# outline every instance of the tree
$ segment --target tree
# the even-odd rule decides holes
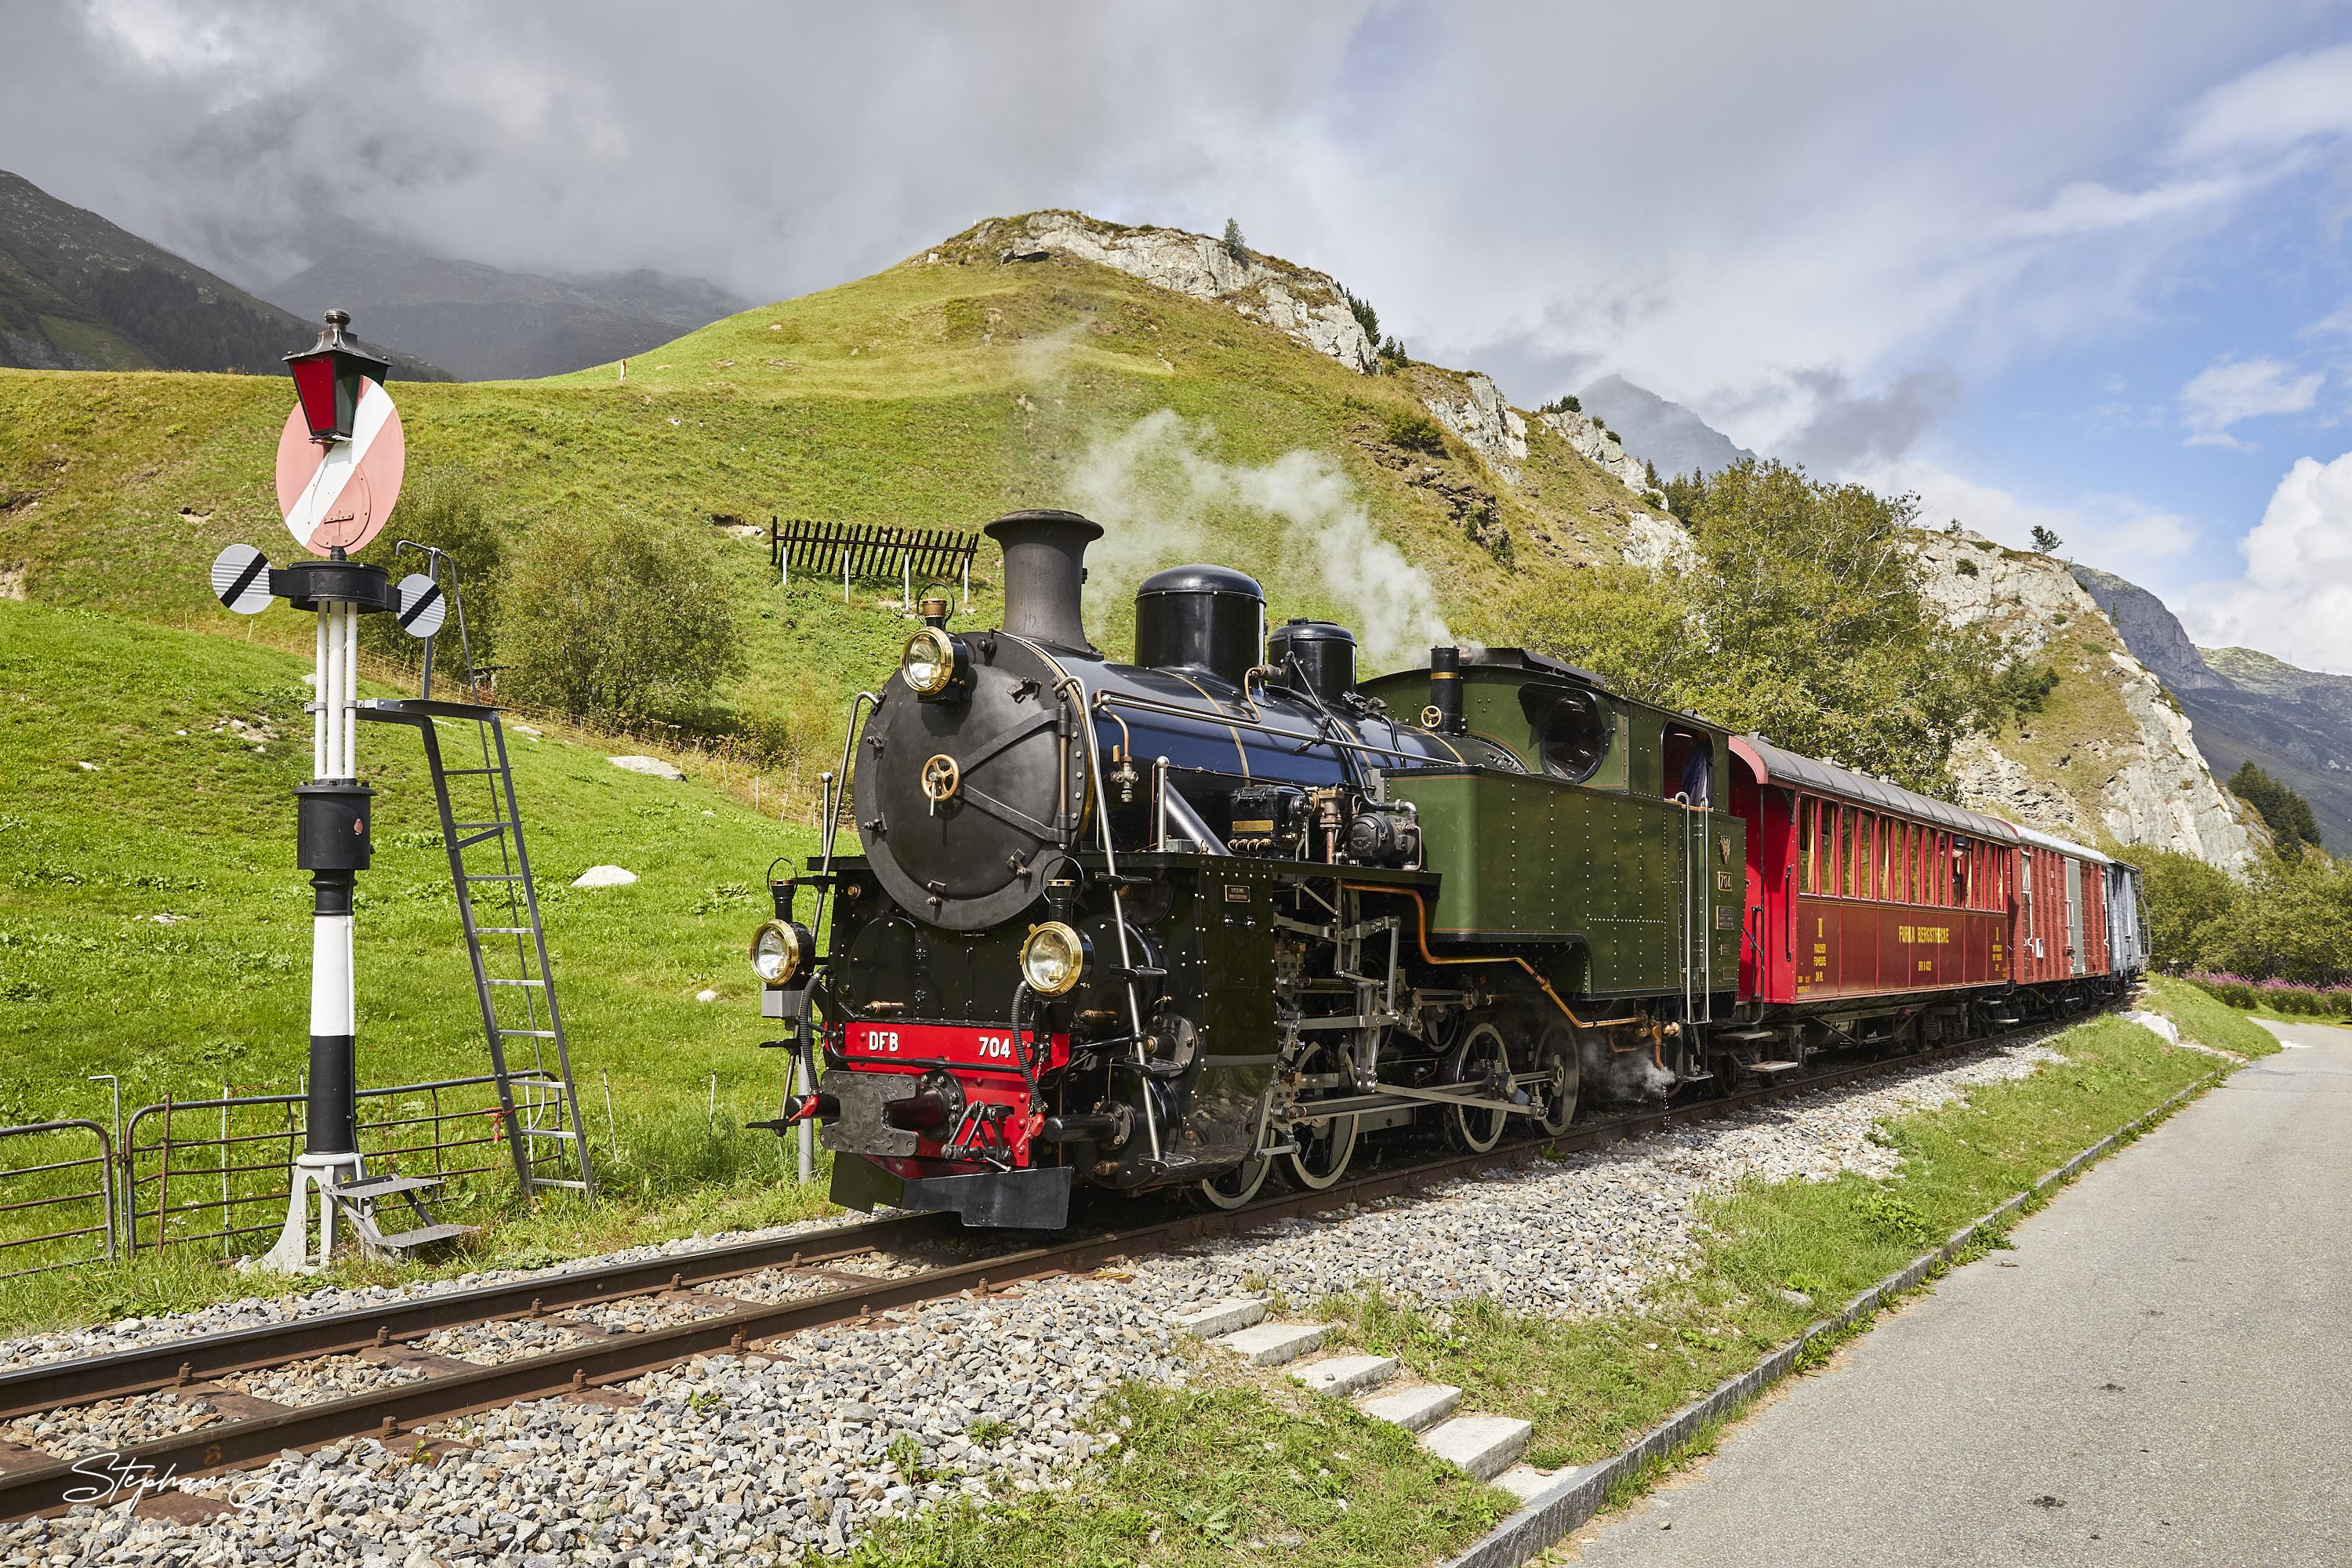
[[[1369,301],[1357,296],[1342,286],[1341,290],[1343,298],[1368,341],[1374,348],[1376,353],[1381,341],[1378,312]]]
[[[398,541],[411,540],[442,550],[456,565],[455,582],[464,611],[465,637],[462,646],[455,608],[436,637],[436,692],[443,679],[455,693],[465,679],[463,647],[469,647],[477,668],[492,662],[498,630],[498,603],[509,544],[508,531],[495,518],[481,484],[464,469],[436,467],[409,470],[392,523],[358,557],[390,570],[395,580],[427,569],[427,561],[414,551],[395,552]],[[392,616],[365,616],[361,620],[362,644],[369,651],[411,669],[421,664],[425,643],[402,631]],[[448,573],[440,574],[445,590],[451,585]]]
[[[1745,460],[1706,479],[1688,515],[1702,567],[1679,576],[1616,567],[1580,571],[1566,593],[1519,611],[1515,630],[1528,643],[1595,670],[1628,694],[1701,712],[1722,723],[1932,793],[1948,786],[1947,762],[1957,740],[1985,722],[1985,670],[2000,659],[1990,630],[1949,626],[1920,596],[1912,497],[1881,498],[1858,485],[1822,483],[1779,461]]]
[[[2320,847],[2320,834],[2307,800],[2247,759],[2227,783],[2230,790],[2253,806],[2272,831],[2274,846],[2282,859],[2291,862],[2300,859],[2305,847]]]
[[[501,599],[501,651],[509,668],[503,683],[522,700],[547,702],[574,715],[599,712],[631,715],[679,710],[707,697],[715,681],[741,668],[740,641],[734,607],[706,530],[688,525],[660,524],[626,513],[598,521],[562,517],[535,527],[507,574]]]
[[[2031,531],[2031,542],[2034,552],[2044,554],[2053,554],[2062,547],[2063,540],[2045,525],[2035,525]]]
[[[1696,468],[1686,477],[1669,477],[1660,488],[1664,495],[1666,510],[1678,519],[1687,521],[1696,517],[1700,507],[1704,505],[1706,492],[1706,480],[1703,472]]]
[[[2212,938],[2248,897],[2247,890],[2218,868],[2192,856],[2142,847],[2126,847],[2117,857],[2141,870],[2141,892],[2148,915],[2149,961],[2156,968],[2177,971],[2204,963]]]
[[[1248,261],[1251,258],[1243,232],[1236,219],[1229,216],[1223,230],[1223,244],[1229,255],[1237,261]]]
[[[2248,977],[2280,978],[2300,985],[2325,986],[2342,983],[2347,977],[2347,959],[2352,959],[2352,871],[2311,856],[2294,866],[2270,862],[2258,869],[2248,890],[2202,931],[2202,963]]]

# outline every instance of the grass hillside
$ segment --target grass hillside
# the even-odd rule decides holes
[[[72,1115],[109,1121],[108,1086],[86,1075],[119,1074],[125,1108],[221,1095],[292,1092],[307,1062],[310,889],[293,863],[291,787],[310,773],[305,663],[278,649],[89,612],[0,603],[0,1125]],[[509,743],[572,1060],[608,1203],[593,1217],[568,1203],[529,1221],[500,1205],[497,1177],[458,1204],[455,1218],[508,1222],[448,1267],[571,1237],[577,1226],[622,1238],[763,1220],[812,1206],[808,1190],[777,1186],[788,1151],[742,1121],[770,1113],[782,1086],[780,1053],[766,1052],[743,942],[765,911],[761,875],[774,857],[809,852],[814,835],[760,816],[722,790],[623,772],[591,747],[512,731]],[[373,1087],[487,1072],[488,1062],[421,749],[411,731],[370,724],[360,734],[362,771],[375,788],[373,868],[362,876],[356,906],[361,1082]],[[16,1283],[0,1325],[41,1316],[54,1277]],[[583,891],[568,886],[586,867],[605,862],[638,872],[635,885]],[[137,1287],[197,1300],[225,1286],[166,1272]],[[450,766],[475,734],[471,725],[443,731]],[[27,1145],[0,1153],[0,1165],[27,1163]]]
[[[307,1055],[310,888],[293,865],[291,788],[310,772],[303,664],[276,649],[70,610],[0,603],[0,691],[6,693],[0,769],[11,781],[0,817],[0,1029],[8,1041],[14,1109],[54,1109],[32,1086],[75,1082],[85,1070],[122,1073],[126,1103],[217,1094],[223,1083],[290,1088]],[[720,791],[621,771],[590,748],[516,732],[509,741],[576,1070],[591,1085],[609,1070],[616,1100],[646,1106],[673,1090],[699,1108],[712,1070],[729,1104],[748,1108],[753,1079],[776,1065],[747,1046],[759,1026],[742,942],[764,912],[761,874],[773,857],[809,849],[813,835],[761,817]],[[373,868],[362,876],[356,910],[366,1081],[434,1077],[482,1057],[479,1025],[421,747],[404,728],[363,726],[362,771],[376,790]],[[589,866],[604,862],[639,872],[635,885],[585,891],[567,885]],[[471,725],[443,730],[449,766],[474,735]]]
[[[1383,540],[1424,574],[1454,633],[1475,637],[1511,595],[1535,593],[1582,558],[1633,498],[1548,432],[1538,430],[1521,484],[1502,486],[1475,455],[1423,420],[1412,388],[1439,371],[1367,378],[1221,306],[1179,297],[1106,267],[1063,258],[1010,264],[952,249],[841,287],[728,319],[627,363],[539,382],[397,385],[413,473],[463,471],[519,529],[561,511],[625,509],[698,524],[717,514],[762,523],[770,515],[970,528],[1018,506],[1074,505],[1113,520],[1087,598],[1089,629],[1117,653],[1129,643],[1122,589],[1150,566],[1209,556],[1255,571],[1269,585],[1275,615],[1328,614],[1362,625],[1367,605],[1395,602],[1386,581],[1343,583]],[[231,540],[287,552],[268,475],[291,388],[270,377],[0,372],[0,574],[20,573],[26,597],[177,623],[226,622],[207,596],[201,567]],[[745,604],[756,605],[750,674],[726,697],[746,712],[792,715],[814,744],[832,733],[844,699],[889,666],[903,624],[875,607],[887,585],[866,583],[845,610],[837,586],[767,584],[764,548],[747,540],[729,545]],[[307,648],[308,621],[278,611],[262,617],[259,638]],[[973,619],[992,620],[993,552],[982,552]]]

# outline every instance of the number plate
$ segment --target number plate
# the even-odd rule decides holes
[[[845,1026],[845,1052],[852,1061],[875,1064],[907,1063],[910,1068],[939,1062],[1020,1073],[1017,1037],[1009,1026],[853,1022]],[[1069,1036],[1058,1033],[1051,1037],[1050,1061],[1039,1064],[1039,1070],[1066,1064],[1069,1056]]]

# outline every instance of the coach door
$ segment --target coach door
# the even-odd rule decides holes
[[[2071,975],[2081,975],[2086,973],[2087,952],[2084,941],[2082,871],[2083,862],[2069,856],[2063,858],[2065,872],[2065,896],[2069,971]]]

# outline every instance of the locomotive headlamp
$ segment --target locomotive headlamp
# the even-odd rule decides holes
[[[762,983],[770,986],[786,985],[806,967],[814,947],[813,934],[796,921],[774,919],[761,925],[754,933],[749,950],[750,962]]]
[[[900,673],[909,688],[920,698],[931,700],[945,696],[966,681],[970,660],[961,640],[940,627],[927,626],[908,639],[902,653]]]
[[[1024,977],[1034,993],[1046,996],[1063,996],[1076,986],[1083,973],[1087,949],[1085,938],[1069,924],[1056,921],[1033,927],[1021,951],[1021,966]]]

